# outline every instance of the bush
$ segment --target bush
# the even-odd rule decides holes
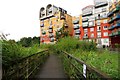
[[[40,45],[36,44],[32,47],[27,47],[29,48],[21,47],[23,46],[12,41],[2,41],[2,63],[4,68],[6,68],[10,67],[12,62],[14,61],[14,62],[24,57],[26,57],[32,54],[34,54],[39,50],[39,46]]]
[[[68,52],[78,50],[82,51],[85,50],[87,51],[96,50],[96,46],[95,43],[91,42],[89,42],[81,41],[75,38],[71,37],[67,37],[60,39],[55,45],[51,46],[50,50],[51,48],[53,51],[57,51],[55,50],[59,51],[63,50]]]

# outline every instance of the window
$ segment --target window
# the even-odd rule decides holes
[[[104,8],[103,7],[102,12],[104,12],[108,9]]]
[[[97,26],[97,31],[100,31],[101,29],[101,27],[99,26]]]
[[[99,37],[101,37],[101,32],[98,32],[97,35]]]
[[[87,27],[85,30],[84,28],[84,33],[87,33],[88,32]]]
[[[108,32],[104,32],[104,36],[108,36]]]
[[[102,14],[102,18],[107,18],[107,13],[103,13],[105,14]]]
[[[90,28],[90,32],[93,32],[94,30],[94,28]]]
[[[90,21],[92,22],[89,22],[89,26],[94,26],[94,21]]]
[[[103,23],[107,23],[107,20],[103,20]]]
[[[97,20],[97,25],[100,25],[101,23],[101,21],[99,20]]]
[[[106,26],[104,26],[103,29],[106,30],[109,28]]]
[[[92,33],[91,36],[92,39],[94,37],[94,33]]]

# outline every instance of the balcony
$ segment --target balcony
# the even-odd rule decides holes
[[[120,35],[120,31],[116,31],[118,32],[115,32],[115,36]]]
[[[82,18],[82,22],[84,22],[88,21],[88,18],[84,18],[83,20]]]
[[[97,8],[108,5],[108,3],[106,2],[102,2],[97,4],[96,3],[95,8]]]
[[[112,19],[115,20],[116,20],[120,19],[120,14],[118,14]]]
[[[51,29],[50,28],[48,32],[51,33],[54,31]]]
[[[53,34],[49,34],[50,39],[52,36],[53,38]]]
[[[75,33],[75,38],[80,38],[80,35],[76,35]]]
[[[50,13],[52,13],[52,8],[51,8],[47,11]]]
[[[69,28],[68,27],[67,23],[64,24],[65,28]]]
[[[54,37],[50,38],[50,42],[54,42],[54,38],[52,38]]]
[[[113,26],[117,28],[118,27],[120,27],[120,23],[118,23]]]
[[[62,14],[61,19],[65,19],[65,15],[64,17]]]
[[[112,23],[114,20],[114,18],[110,18],[112,19],[108,20],[108,23]]]
[[[44,26],[43,22],[42,24],[40,24],[41,27],[45,27]]]
[[[79,29],[79,24],[75,25],[74,24],[74,29]]]
[[[47,33],[44,31],[42,31],[42,34],[45,35]]]
[[[61,28],[58,28],[57,31],[60,32],[61,30]]]
[[[75,34],[80,34],[80,30],[78,29],[79,30],[75,30]]]
[[[112,11],[108,13],[107,16],[109,17],[113,15],[113,12]]]
[[[52,29],[54,27],[50,26],[49,25],[49,29]]]
[[[91,27],[95,26],[95,25],[94,21],[90,21],[89,23],[89,27]]]
[[[83,24],[82,27],[85,28],[89,26],[88,24]]]
[[[116,27],[112,25],[113,26],[111,26],[107,29],[112,30]]]
[[[86,35],[83,36],[84,39],[89,37]]]
[[[89,16],[93,14],[91,10],[90,12],[84,13],[83,12],[82,17]]]
[[[109,34],[110,37],[114,36],[112,32],[111,34]]]
[[[75,20],[74,19],[73,24],[79,24],[79,20]]]
[[[112,12],[114,13],[120,10],[120,6],[116,6],[115,10],[114,8]]]

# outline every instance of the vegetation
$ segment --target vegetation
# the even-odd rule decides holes
[[[26,47],[30,47],[34,45],[35,44],[40,44],[40,37],[35,37],[31,38],[31,37],[26,38],[28,37],[24,37],[20,39],[21,40],[16,43],[23,45],[21,46]]]
[[[118,78],[118,71],[119,73],[118,66],[118,55],[120,55],[120,54],[116,53],[113,53],[107,50],[97,50],[95,43],[91,41],[92,42],[81,41],[77,39],[70,37],[67,37],[63,38],[60,40],[56,44],[51,46],[52,47],[48,47],[53,51],[55,51],[55,52],[60,54],[62,50],[65,51],[66,51],[76,57],[82,60],[93,67],[94,67],[101,70],[102,71],[106,73],[110,76],[114,78]],[[63,65],[67,66],[66,64]]]
[[[33,37],[33,39],[29,37],[30,38],[22,38],[20,41],[16,42],[14,41],[16,40],[10,40],[8,41],[4,40],[0,41],[2,42],[2,63],[4,68],[10,68],[8,67],[12,65],[10,64],[14,61],[16,61],[20,59],[28,56],[32,54],[34,54],[41,50],[39,47],[38,40],[36,37]],[[35,41],[37,42],[34,42]]]

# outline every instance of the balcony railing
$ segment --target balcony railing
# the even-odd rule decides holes
[[[109,34],[110,37],[120,35],[120,31],[119,30],[115,32]]]
[[[110,18],[112,19],[108,20],[108,23],[112,23],[114,20],[114,18]]]
[[[61,30],[61,28],[58,28],[57,31],[60,32]]]
[[[50,38],[50,42],[54,42],[54,38],[52,38],[54,37]]]
[[[95,5],[95,9],[96,8],[108,5],[108,3],[106,2],[102,2],[100,3]]]
[[[117,5],[115,9],[113,9],[113,13],[114,13],[120,10],[120,7],[118,6]]]
[[[112,25],[113,26],[111,26],[107,29],[111,30],[115,28],[116,27]]]
[[[41,27],[45,27],[44,26],[43,22],[42,24],[40,24]]]
[[[82,17],[87,16],[89,16],[93,14],[91,10],[90,12],[84,13],[83,12]]]
[[[120,14],[117,14],[113,19],[115,20],[120,19]]]
[[[84,18],[86,19],[82,19],[82,22],[84,22],[88,21],[88,18]]]
[[[48,32],[51,33],[54,31],[51,29],[50,28]]]
[[[113,12],[112,11],[108,13],[107,16],[109,17],[113,15]]]
[[[65,28],[68,28],[68,24],[66,23],[64,24]]]
[[[74,19],[73,24],[79,24],[79,20],[75,20]]]
[[[115,28],[120,27],[120,23],[118,23],[113,26],[117,27]]]
[[[80,36],[81,35],[75,34],[75,38],[79,38]]]
[[[120,31],[116,31],[118,32],[115,32],[115,36],[120,35]]]
[[[61,19],[65,19],[65,16],[61,16]]]
[[[74,24],[74,29],[79,29],[79,24],[75,25]]]
[[[83,38],[88,38],[88,36],[84,35]]]
[[[89,26],[89,24],[83,24],[82,27],[84,28]]]
[[[118,14],[112,18],[108,21],[108,23],[112,23],[115,19],[116,20],[120,19],[120,14]]]
[[[51,8],[47,11],[50,13],[52,13],[52,8]]]
[[[42,34],[45,35],[47,33],[44,31],[42,31]]]
[[[75,34],[80,34],[80,30],[75,30]]]
[[[49,29],[52,29],[54,27],[50,26],[49,25]]]
[[[49,34],[50,39],[52,36],[53,38],[53,34]]]
[[[110,33],[109,35],[110,37],[114,36],[113,33]]]

